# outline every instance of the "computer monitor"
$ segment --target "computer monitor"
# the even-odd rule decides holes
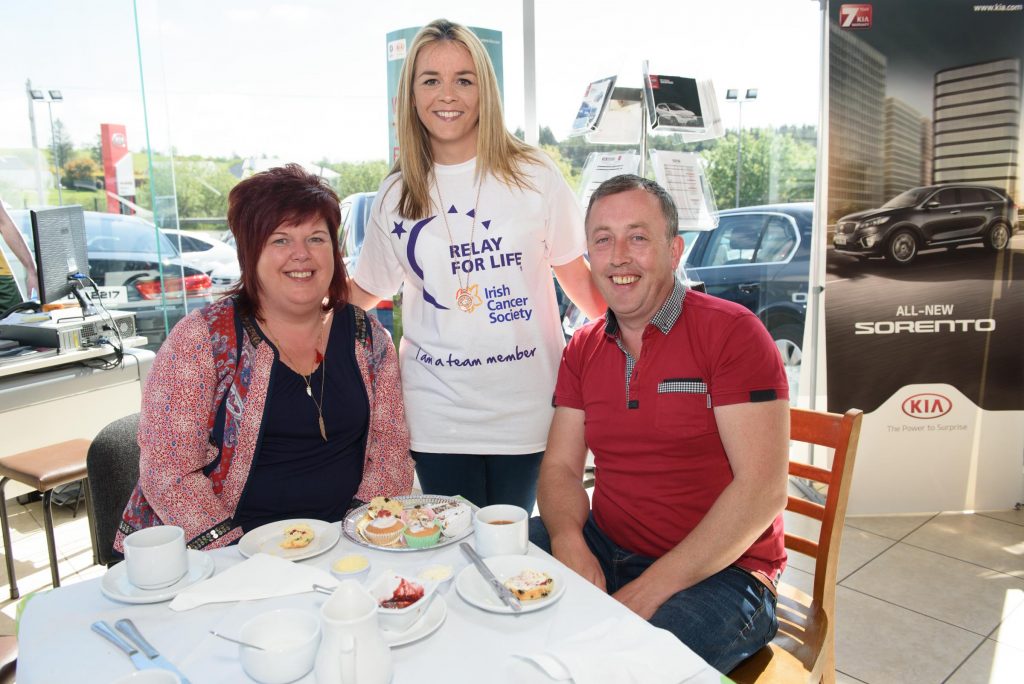
[[[78,295],[83,283],[68,277],[74,274],[89,275],[86,231],[82,206],[75,205],[31,211],[30,216],[39,283],[40,304],[55,303],[71,294]]]

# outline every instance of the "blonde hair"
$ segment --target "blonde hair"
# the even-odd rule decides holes
[[[423,48],[440,41],[450,41],[466,48],[472,60],[477,77],[479,97],[479,118],[477,126],[476,174],[479,180],[489,173],[511,187],[533,188],[520,164],[541,162],[537,150],[512,135],[505,127],[496,75],[483,45],[474,33],[462,25],[443,19],[436,19],[418,32],[407,52],[400,76],[396,109],[396,124],[399,153],[392,170],[402,174],[402,190],[398,205],[399,214],[404,218],[417,219],[427,216],[431,209],[430,191],[434,161],[428,133],[417,115],[413,95],[416,61]]]

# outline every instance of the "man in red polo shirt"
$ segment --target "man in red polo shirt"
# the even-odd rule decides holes
[[[576,332],[563,353],[554,399],[556,408],[540,473],[538,496],[541,518],[531,522],[531,540],[656,626],[669,630],[718,670],[727,672],[770,641],[777,630],[774,585],[785,564],[781,513],[786,502],[789,423],[788,382],[773,340],[757,317],[739,305],[684,288],[673,275],[684,250],[673,200],[658,184],[636,176],[619,176],[603,183],[589,201],[586,229],[592,276],[608,304],[608,314]],[[581,483],[588,447],[594,454],[597,475],[592,510]]]

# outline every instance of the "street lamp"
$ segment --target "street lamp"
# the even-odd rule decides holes
[[[45,101],[47,105],[51,132],[51,144],[56,173],[56,179],[58,195],[58,204],[62,205],[62,194],[60,170],[60,164],[61,160],[58,157],[58,151],[52,114],[52,104],[55,102],[63,102],[63,97],[60,90],[48,90],[44,93],[42,89],[32,89],[28,81],[28,94],[32,102]],[[33,139],[34,137],[34,117],[30,117],[33,119]],[[35,140],[33,142],[35,146]]]
[[[728,89],[726,92],[726,100],[736,102],[739,108],[738,123],[738,139],[736,169],[736,180],[735,203],[736,208],[740,206],[740,188],[742,156],[742,104],[746,101],[751,101],[756,99],[758,95],[758,88],[750,88],[746,89],[744,97],[740,98],[738,89]]]

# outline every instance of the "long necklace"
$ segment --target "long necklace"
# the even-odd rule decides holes
[[[324,442],[328,441],[322,409],[324,393],[324,389],[326,382],[326,366],[325,359],[320,349],[323,336],[324,320],[323,315],[320,320],[319,331],[315,348],[315,360],[309,374],[303,374],[297,370],[298,366],[280,343],[275,335],[273,341],[290,365],[302,378],[306,386],[306,393],[312,400],[317,409],[319,430]],[[313,395],[311,384],[311,377],[318,364],[322,364],[323,371],[321,379],[321,389],[319,403]],[[270,333],[269,320],[267,326]]]
[[[470,314],[476,307],[479,300],[478,285],[470,285],[468,273],[465,282],[463,282],[461,269],[455,269],[459,285],[455,298],[458,309]],[[439,211],[442,215],[451,246],[454,247],[455,243],[447,218],[447,213],[439,185],[435,180],[435,187],[437,191],[439,203]],[[477,183],[477,192],[473,211],[470,238],[470,242],[472,246],[475,233],[482,180]]]

